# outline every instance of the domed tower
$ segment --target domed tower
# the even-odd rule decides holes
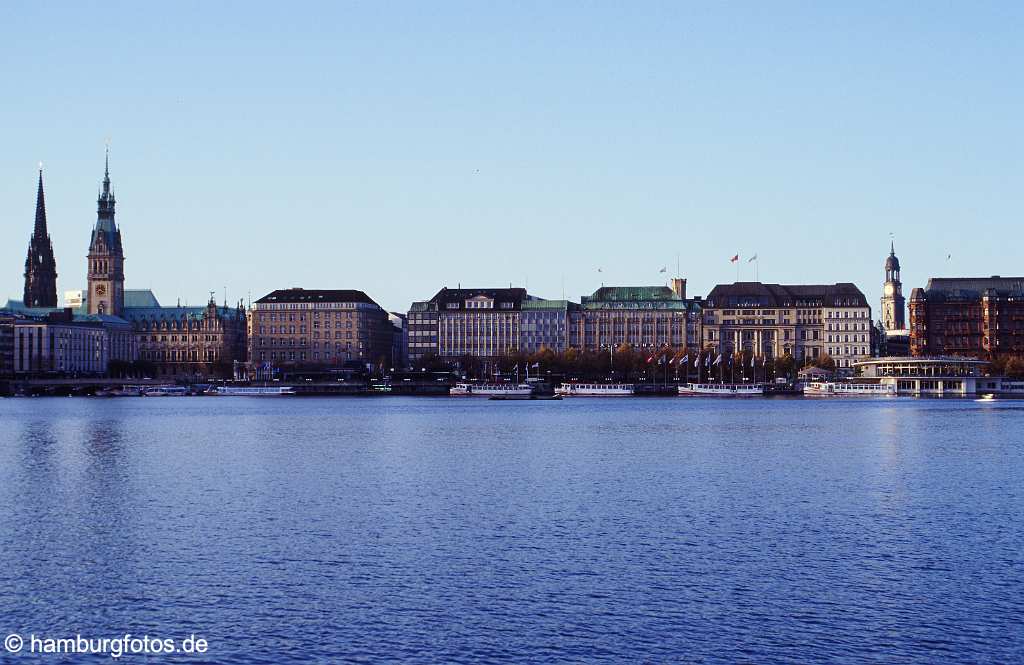
[[[109,173],[109,150],[105,165],[105,173],[98,201],[97,220],[92,232],[88,258],[88,314],[123,315],[124,295],[124,258],[120,232],[115,223],[115,198],[111,188]]]
[[[894,244],[891,244],[891,251],[885,263],[885,271],[886,275],[881,302],[882,323],[885,331],[906,330],[905,316],[905,300],[902,294],[902,285],[900,279],[900,263],[894,252]]]

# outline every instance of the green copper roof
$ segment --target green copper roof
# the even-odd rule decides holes
[[[623,287],[601,287],[590,296],[583,296],[582,303],[595,302],[630,302],[653,301],[683,301],[668,286],[625,286]]]
[[[522,303],[522,310],[562,310],[575,309],[577,304],[567,300],[553,300],[531,299]]]

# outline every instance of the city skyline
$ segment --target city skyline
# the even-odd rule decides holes
[[[858,284],[877,311],[890,234],[894,234],[907,292],[933,277],[1019,274],[1017,247],[993,239],[1014,236],[1021,206],[1018,120],[1024,96],[1011,82],[1023,54],[1013,31],[1024,9],[995,4],[967,9],[851,7],[770,8],[754,6],[702,8],[649,5],[646,13],[609,8],[463,7],[319,7],[317,25],[255,5],[243,15],[226,8],[185,8],[162,21],[142,20],[147,10],[126,5],[103,14],[105,40],[78,29],[97,20],[87,7],[24,7],[0,31],[11,86],[27,102],[0,110],[12,132],[0,165],[0,195],[6,197],[8,240],[0,249],[4,298],[20,296],[20,271],[34,213],[36,163],[44,162],[49,226],[57,262],[59,295],[85,286],[84,258],[107,138],[125,242],[127,287],[153,289],[163,302],[203,302],[211,290],[248,301],[284,285],[362,289],[389,310],[402,311],[430,285],[519,286],[543,297],[578,299],[601,285],[662,284],[675,273],[676,255],[694,296],[736,279],[732,256],[740,253],[741,279],[752,279],[756,252],[760,282]]]

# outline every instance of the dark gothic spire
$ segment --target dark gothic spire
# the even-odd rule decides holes
[[[44,239],[48,237],[45,203],[42,166],[40,163],[39,172],[36,210],[34,232],[34,237],[38,239]]]
[[[27,307],[57,307],[56,291],[56,280],[57,276],[52,244],[47,229],[45,202],[42,174],[42,166],[40,165],[39,174],[35,223],[26,258],[24,275],[25,281],[23,300]]]

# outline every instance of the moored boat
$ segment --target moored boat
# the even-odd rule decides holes
[[[749,397],[763,396],[765,392],[763,384],[739,384],[717,383],[689,383],[678,387],[679,395],[724,396]]]
[[[449,391],[451,396],[472,396],[481,397],[504,396],[519,396],[528,397],[534,393],[534,387],[525,383],[486,383],[482,384],[464,383],[458,383]]]
[[[142,393],[143,396],[151,397],[182,396],[190,395],[189,389],[185,386],[152,386],[146,388]]]
[[[896,385],[891,383],[847,381],[812,381],[804,385],[803,391],[804,395],[813,396],[896,396]]]
[[[611,397],[630,396],[634,395],[635,389],[634,384],[596,383],[562,383],[554,392],[559,395],[566,396]]]
[[[296,395],[295,389],[290,386],[218,386],[215,390],[215,394],[219,396],[279,396]]]

